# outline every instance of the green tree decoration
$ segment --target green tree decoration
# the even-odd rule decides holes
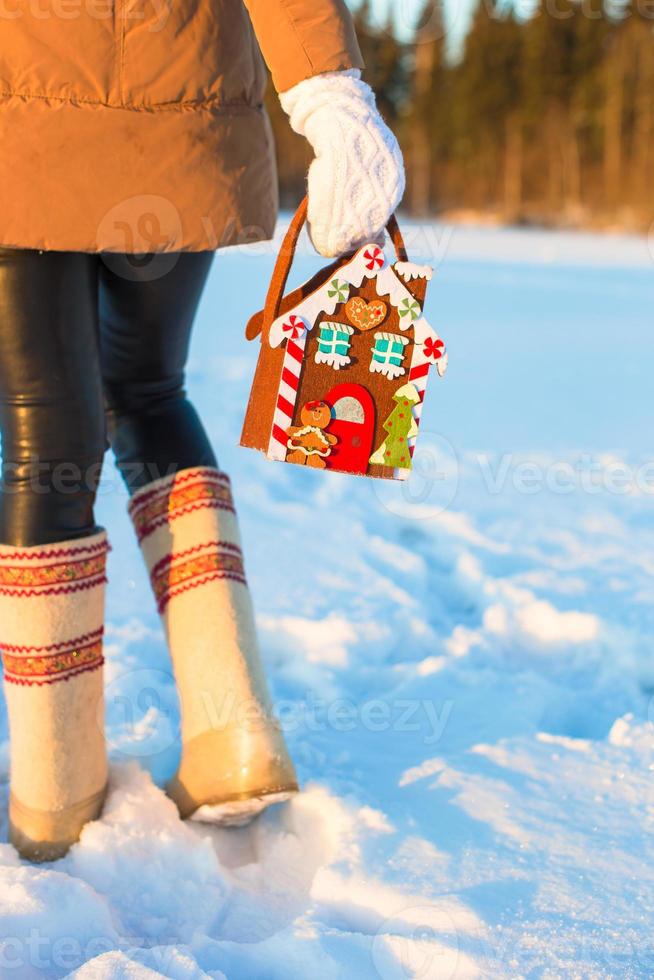
[[[409,450],[409,440],[417,435],[418,427],[414,418],[412,408],[421,400],[415,385],[409,382],[398,389],[393,396],[396,405],[383,424],[383,428],[387,433],[387,437],[369,459],[370,464],[386,466],[396,468],[411,468],[411,456]]]

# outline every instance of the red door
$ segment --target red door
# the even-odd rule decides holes
[[[333,418],[327,431],[338,439],[326,461],[328,468],[339,471],[362,474],[367,472],[369,458],[373,450],[372,445],[375,426],[375,403],[369,392],[361,384],[345,383],[336,386],[327,393],[323,400],[332,407]]]

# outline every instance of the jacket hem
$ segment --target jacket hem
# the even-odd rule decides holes
[[[3,207],[0,216],[0,244],[6,248],[138,254],[154,252],[208,251],[272,238],[277,212],[277,186],[272,134],[265,110],[246,106],[222,112],[209,107],[178,112],[116,112],[102,106],[82,107],[66,102],[13,99],[0,103],[0,184],[3,188]]]

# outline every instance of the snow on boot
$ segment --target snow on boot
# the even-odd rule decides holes
[[[10,781],[9,826],[10,840],[23,857],[33,861],[50,861],[62,857],[79,838],[83,826],[100,815],[106,790],[107,763],[104,733],[103,658],[102,648],[107,541],[104,531],[86,538],[53,544],[16,548],[0,544],[0,639],[10,734]]]
[[[227,475],[213,467],[187,469],[149,484],[133,495],[129,509],[149,572],[158,608],[164,623],[181,702],[182,757],[178,771],[166,789],[183,816],[227,824],[245,823],[262,809],[297,792],[297,779],[279,725],[274,716],[258,649],[251,598],[245,577],[238,525]]]

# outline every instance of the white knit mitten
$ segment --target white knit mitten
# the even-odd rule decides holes
[[[374,93],[361,79],[358,68],[344,71],[324,73],[304,80],[280,95],[281,105],[290,118],[291,127],[309,141],[316,154],[308,172],[308,216],[311,238],[317,251],[327,257],[335,256],[377,237],[401,200],[406,185],[402,155],[396,139],[383,120],[376,107]]]

